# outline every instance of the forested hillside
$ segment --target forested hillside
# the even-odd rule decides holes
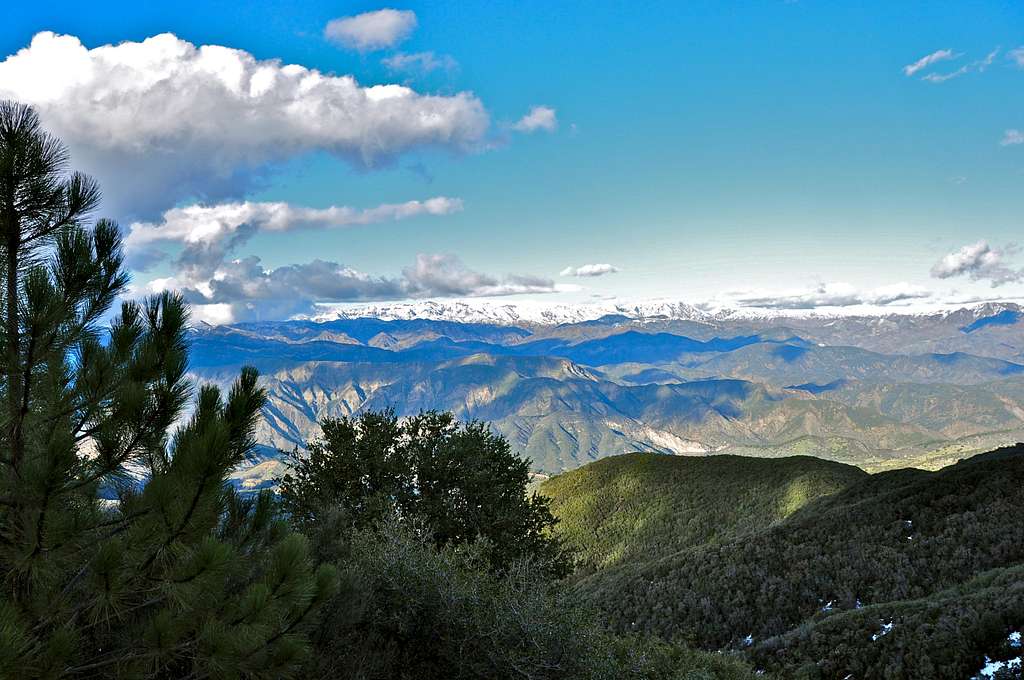
[[[826,467],[807,479],[759,470],[767,462],[730,458],[718,471],[723,493],[708,496],[700,476],[677,474],[674,484],[638,486],[633,501],[620,505],[649,462],[639,455],[609,460],[546,482],[565,540],[580,547],[584,568],[577,577],[576,592],[603,610],[616,630],[652,633],[707,649],[738,648],[759,668],[811,677],[967,677],[1006,646],[1007,636],[1024,626],[1024,521],[1024,446],[1018,445],[967,460],[935,472],[907,469],[859,477]],[[777,500],[796,482],[822,493],[771,519],[770,503],[744,502],[743,483],[755,488],[775,487]],[[609,523],[603,514],[587,510],[589,499],[599,497],[626,516]],[[726,528],[710,535],[696,529],[701,508]],[[795,461],[766,461],[792,468]]]
[[[552,508],[560,518],[559,533],[575,551],[580,573],[640,560],[649,560],[696,546],[722,542],[771,525],[787,517],[817,498],[832,494],[868,476],[860,468],[806,456],[769,460],[726,455],[703,457],[677,457],[654,454],[635,453],[607,458],[550,479],[539,490],[552,499]]]

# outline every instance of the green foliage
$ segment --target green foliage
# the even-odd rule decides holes
[[[986,657],[1005,659],[1021,655],[1019,650],[1011,649],[1007,643],[1008,632],[1020,630],[1024,624],[1024,564],[1009,568],[991,570],[962,584],[919,599],[882,603],[818,618],[781,636],[767,639],[750,648],[749,656],[757,666],[776,670],[803,669],[803,676],[809,678],[832,678],[852,674],[857,677],[967,678],[976,676]]]
[[[604,638],[605,646],[602,652],[602,661],[594,677],[610,680],[625,678],[640,680],[751,680],[756,677],[765,680],[773,677],[762,673],[757,673],[737,654],[695,650],[676,644],[671,644],[657,638],[632,634],[615,636],[606,634]]]
[[[333,594],[336,583],[331,567],[315,568],[307,541],[274,516],[271,497],[240,498],[224,485],[226,476],[253,448],[253,428],[265,398],[253,369],[244,370],[225,400],[215,387],[201,388],[190,420],[169,437],[192,392],[185,377],[187,312],[181,299],[165,294],[142,305],[126,302],[106,332],[99,324],[126,283],[118,226],[103,220],[88,228],[83,222],[100,197],[94,182],[79,174],[66,174],[67,154],[59,141],[41,131],[32,109],[0,102],[0,263],[4,280],[0,334],[0,540],[0,676],[26,678],[87,677],[287,677],[297,669],[308,649],[303,634],[319,605]]]
[[[330,605],[314,639],[315,648],[306,670],[307,677],[372,680],[380,679],[451,680],[510,678],[601,680],[665,680],[691,678],[752,679],[753,673],[741,661],[721,655],[695,652],[635,636],[616,638],[606,634],[591,611],[579,606],[572,594],[546,578],[546,574],[528,561],[517,561],[498,574],[490,569],[484,542],[438,547],[393,517],[373,527],[354,531],[344,513],[336,512],[324,518],[312,540],[336,556],[344,587]]]
[[[314,650],[304,670],[307,676],[372,680],[377,678],[454,679],[526,678],[613,679],[751,678],[750,668],[734,657],[691,651],[639,636],[609,636],[596,612],[579,604],[564,584],[553,580],[552,552],[561,548],[546,535],[553,523],[544,497],[526,495],[527,463],[512,455],[505,440],[479,423],[459,424],[451,414],[425,413],[401,422],[390,412],[367,412],[357,418],[324,422],[324,441],[313,443],[309,457],[296,458],[294,471],[281,482],[281,497],[294,523],[309,533],[317,557],[336,566],[341,576],[340,592],[330,602],[313,638]]]
[[[579,578],[575,590],[586,601],[602,608],[614,630],[659,635],[705,649],[733,648],[742,651],[758,667],[809,677],[964,677],[980,668],[983,655],[991,655],[1009,631],[1024,623],[1020,565],[1024,562],[1024,526],[1019,519],[1024,504],[1024,445],[971,459],[934,473],[908,469],[868,476],[833,494],[816,499],[772,526],[671,552],[634,553],[630,560]],[[891,632],[872,640],[887,621],[895,625]],[[587,538],[586,527],[579,526],[576,535]],[[763,461],[736,461],[756,467]]]
[[[505,439],[480,422],[459,423],[451,413],[427,412],[400,421],[392,411],[367,411],[354,418],[327,419],[322,422],[323,439],[310,443],[308,455],[293,455],[293,469],[280,482],[282,505],[300,528],[311,530],[326,513],[342,507],[357,526],[369,527],[393,511],[405,520],[426,528],[438,547],[462,545],[486,538],[486,554],[492,569],[507,569],[516,559],[529,558],[553,576],[566,574],[569,565],[559,543],[549,533],[555,522],[545,497],[525,493],[529,480],[529,462],[514,455]]]
[[[859,468],[805,456],[774,460],[742,458],[737,456],[683,457],[636,453],[607,458],[552,478],[540,486],[540,494],[550,497],[552,510],[559,519],[556,533],[575,551],[578,573],[588,573],[620,563],[651,559],[708,543],[719,543],[751,531],[763,529],[788,516],[816,498],[834,493],[867,476]]]
[[[500,575],[490,572],[484,543],[480,541],[464,546],[434,546],[399,521],[387,521],[376,529],[353,532],[338,564],[345,587],[319,629],[316,652],[308,673],[314,677],[359,678],[493,678],[522,676],[537,678],[572,677],[584,672],[599,632],[592,620],[586,616],[538,570],[523,561],[508,565]]]

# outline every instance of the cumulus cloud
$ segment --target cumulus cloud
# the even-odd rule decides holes
[[[587,264],[577,267],[568,266],[558,274],[564,277],[568,276],[583,277],[598,277],[603,275],[616,273],[620,271],[619,267],[606,263],[600,263],[596,264]]]
[[[934,64],[942,61],[956,59],[961,55],[955,53],[950,49],[942,49],[936,51],[921,58],[911,64],[904,66],[902,70],[905,75],[910,77]]]
[[[1017,129],[1009,129],[1004,132],[1004,136],[1000,141],[1000,146],[1007,146],[1024,144],[1024,132]]]
[[[187,301],[194,305],[229,305],[232,309],[232,319],[239,320],[246,318],[279,319],[308,310],[315,300],[367,300],[390,299],[403,296],[405,286],[401,280],[372,276],[337,263],[317,260],[304,264],[288,265],[269,270],[264,268],[259,257],[252,256],[222,264],[212,279],[178,287],[176,280],[161,281],[160,284],[179,288]]]
[[[458,65],[455,59],[447,55],[438,55],[431,51],[408,53],[400,52],[382,59],[383,65],[391,71],[418,74],[427,74],[439,69],[450,71],[456,69]]]
[[[931,269],[931,276],[942,279],[964,276],[976,281],[988,280],[994,288],[1007,283],[1024,280],[1024,269],[1015,269],[1006,264],[1007,257],[1015,254],[1019,250],[1013,243],[1001,249],[993,247],[986,241],[982,240],[973,244],[969,244],[942,257]]]
[[[106,208],[118,215],[150,216],[183,200],[217,201],[240,197],[276,163],[313,151],[325,151],[364,167],[373,167],[415,148],[434,146],[459,151],[480,148],[490,122],[482,103],[473,94],[425,95],[401,85],[362,86],[351,76],[333,76],[299,65],[257,59],[246,51],[215,45],[197,46],[166,33],[141,41],[86,48],[77,37],[44,32],[34,36],[30,45],[0,62],[0,96],[34,105],[46,126],[69,144],[76,166],[97,176],[107,192]]]
[[[754,293],[738,294],[733,301],[741,306],[775,309],[813,309],[819,307],[844,307],[861,305],[884,306],[899,302],[930,298],[933,294],[926,288],[905,283],[899,283],[864,291],[845,283],[823,283],[811,289],[791,291],[776,294],[768,293]]]
[[[327,39],[344,47],[362,52],[374,51],[393,47],[409,37],[418,24],[414,11],[392,9],[388,8],[347,17],[338,18],[330,21],[325,28],[324,34]]]
[[[555,291],[554,283],[550,279],[518,275],[510,275],[500,278],[476,272],[465,267],[457,257],[449,255],[429,255],[419,254],[414,266],[403,270],[403,276],[408,285],[409,297],[451,296],[450,297],[480,297],[500,296],[530,293],[546,293]]]
[[[557,115],[555,109],[541,105],[532,107],[529,112],[512,125],[512,129],[520,132],[531,133],[538,131],[544,131],[551,132],[555,130],[557,126]]]
[[[177,288],[194,307],[198,319],[222,323],[251,319],[279,319],[312,311],[316,303],[366,301],[435,297],[490,297],[531,293],[536,294],[556,292],[557,288],[552,281],[535,277],[511,275],[496,277],[469,269],[456,256],[419,254],[413,265],[404,269],[399,277],[373,276],[338,263],[320,260],[270,269],[263,268],[260,258],[254,256],[223,263],[209,280],[185,282],[176,278],[158,279],[150,284],[149,291]]]

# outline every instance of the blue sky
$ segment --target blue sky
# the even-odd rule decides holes
[[[470,93],[486,113],[486,129],[457,144],[430,139],[402,144],[368,163],[315,141],[288,152],[260,147],[210,165],[245,172],[207,195],[202,175],[191,185],[146,165],[141,156],[130,172],[154,176],[154,184],[139,189],[117,173],[115,154],[96,152],[95,130],[68,119],[68,99],[31,100],[100,178],[122,225],[144,222],[159,230],[164,209],[247,201],[361,209],[441,196],[461,201],[461,209],[335,228],[256,229],[228,251],[227,260],[257,256],[265,272],[320,259],[388,286],[298,286],[298,298],[347,299],[462,296],[525,290],[528,298],[580,302],[600,296],[647,297],[819,304],[832,301],[902,304],[1024,296],[1015,241],[1020,239],[1024,201],[1024,146],[1012,132],[1024,130],[1024,49],[1024,5],[1018,2],[832,3],[800,2],[608,3],[597,2],[309,3],[42,3],[9,9],[0,33],[0,60],[27,47],[40,30],[76,37],[88,49],[170,33],[192,45],[219,45],[337,76],[351,74],[364,86],[399,82],[420,95]],[[416,24],[384,49],[361,49],[324,35],[327,22],[389,7],[404,11]],[[231,319],[301,312],[266,300],[291,295],[283,280],[325,273],[283,269],[274,287],[223,286],[210,304],[232,305]],[[211,290],[181,276],[177,242],[160,242],[164,258],[135,258],[138,289],[154,279],[192,288],[195,303]],[[438,65],[433,71],[388,68],[385,59],[429,51]],[[515,123],[536,106],[550,107],[558,125],[516,132]],[[0,64],[0,95],[32,99],[33,92]],[[559,276],[564,268],[609,263],[620,271],[595,277]],[[907,76],[904,67],[943,49],[949,56]],[[61,64],[37,59],[40,79]],[[420,274],[402,277],[424,255],[451,259],[423,259]],[[390,134],[391,128],[370,122],[368,135]],[[940,83],[923,79],[956,73]],[[177,140],[160,151],[175,154]],[[182,155],[184,164],[206,162]]]

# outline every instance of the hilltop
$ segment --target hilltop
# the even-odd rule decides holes
[[[771,459],[758,459],[729,455],[701,457],[677,457],[654,454],[636,453],[607,458],[552,478],[538,487],[541,493],[551,498],[551,507],[560,520],[558,532],[576,552],[581,574],[625,563],[651,560],[697,546],[720,543],[770,526],[790,516],[813,500],[836,493],[868,476],[860,468],[806,456]]]

